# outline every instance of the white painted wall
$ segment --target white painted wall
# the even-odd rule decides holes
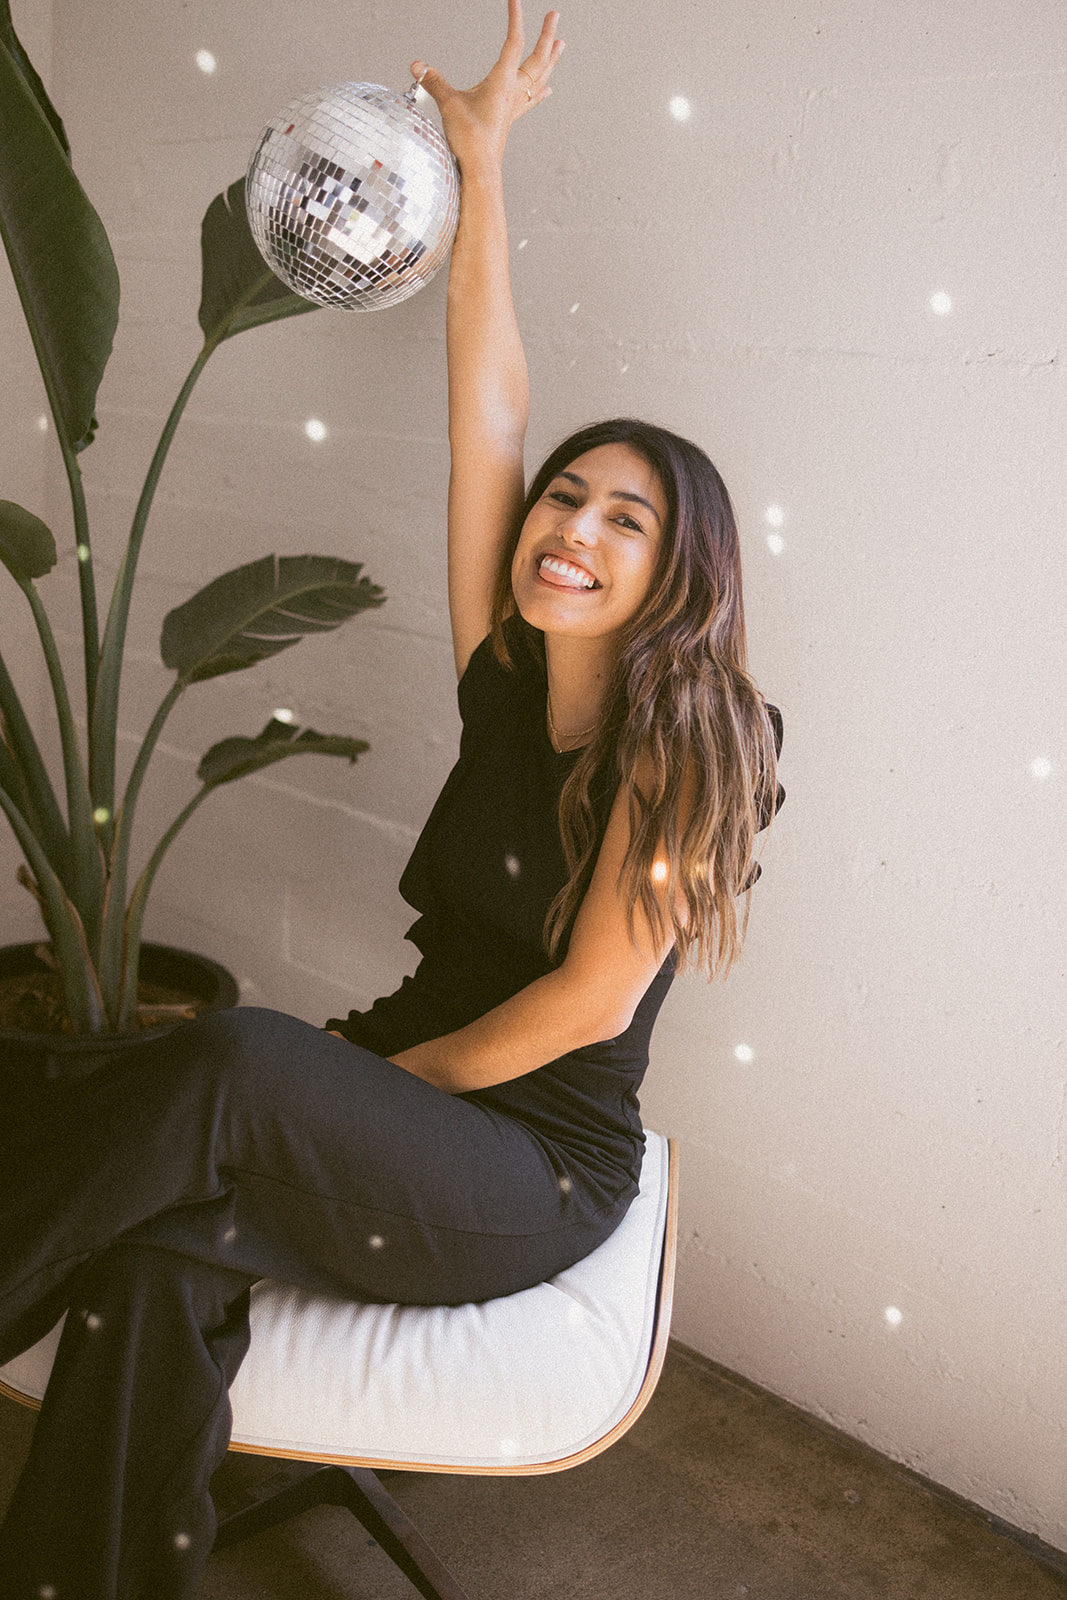
[[[671,1],[662,9],[574,0],[553,104],[517,130],[509,157],[517,296],[530,351],[536,410],[530,458],[580,420],[633,409],[705,442],[732,487],[743,524],[751,643],[757,677],[785,712],[788,804],[767,852],[745,963],[725,986],[677,985],[658,1030],[645,1114],[683,1142],[683,1239],[676,1331],[688,1343],[1030,1530],[1067,1548],[1065,1357],[1065,745],[1064,104],[1067,15],[1056,0],[873,4],[873,0]],[[190,792],[195,758],[223,732],[253,732],[284,702],[319,729],[362,733],[374,747],[355,769],[308,761],[215,797],[176,849],[158,887],[150,932],[226,959],[247,996],[315,1019],[370,999],[408,968],[395,877],[451,760],[457,731],[443,595],[443,281],[380,317],[317,315],[241,337],[214,358],[169,466],[145,559],[124,721],[132,739],[166,685],[154,648],[161,616],[209,575],[271,549],[334,551],[361,560],[391,595],[386,609],[255,672],[194,691],[174,720],[150,800],[157,824]],[[115,242],[124,288],[124,323],[102,398],[102,434],[85,459],[100,546],[113,565],[155,434],[197,346],[198,222],[213,194],[239,174],[267,116],[305,87],[355,76],[402,86],[415,53],[461,79],[492,59],[501,7],[487,0],[169,5],[55,2],[55,86],[85,179]],[[39,402],[19,387],[0,436],[5,472]],[[330,429],[318,446],[302,433],[310,415]],[[218,58],[213,76],[196,69],[199,48]],[[670,116],[673,95],[690,100],[688,121]],[[18,16],[47,17],[38,0],[22,0]]]

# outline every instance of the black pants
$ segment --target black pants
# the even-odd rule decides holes
[[[605,1212],[557,1153],[520,1124],[470,1100],[449,1096],[373,1054],[282,1014],[246,1008],[207,1018],[127,1053],[120,1062],[78,1085],[50,1091],[48,1105],[5,1126],[0,1173],[0,1364],[34,1343],[70,1310],[26,1467],[0,1534],[0,1592],[6,1600],[174,1600],[191,1595],[214,1539],[215,1520],[207,1485],[230,1437],[229,1387],[248,1345],[248,1288],[260,1276],[368,1301],[450,1304],[505,1295],[540,1281],[588,1253],[618,1225],[620,1210]]]

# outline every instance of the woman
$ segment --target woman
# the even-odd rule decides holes
[[[448,311],[450,401],[449,592],[463,729],[460,755],[400,885],[420,916],[411,934],[423,961],[396,994],[323,1030],[256,1008],[220,1014],[134,1050],[13,1131],[1,1174],[0,1361],[24,1349],[69,1314],[26,1468],[0,1535],[0,1590],[7,1600],[190,1596],[215,1534],[208,1481],[229,1440],[228,1386],[247,1347],[248,1288],[259,1276],[375,1302],[454,1303],[517,1292],[584,1256],[614,1230],[636,1191],[642,1141],[636,1096],[653,1019],[676,967],[690,957],[710,972],[727,968],[739,948],[738,897],[754,878],[753,842],[776,796],[774,726],[746,672],[737,542],[728,499],[714,468],[692,444],[627,420],[589,428],[556,450],[522,498],[526,373],[509,287],[500,161],[511,122],[544,100],[560,50],[553,12],[525,61],[519,0],[511,0],[507,43],[487,79],[465,94],[416,62],[462,168],[463,213],[451,264]]]

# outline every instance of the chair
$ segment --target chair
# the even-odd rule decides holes
[[[220,1523],[215,1548],[226,1546],[322,1502],[346,1505],[427,1600],[467,1600],[466,1594],[381,1484],[374,1469],[501,1475],[547,1473],[582,1464],[620,1438],[646,1407],[662,1370],[669,1330],[677,1236],[677,1159],[674,1144],[659,1134],[648,1133],[639,1194],[616,1232],[587,1258],[539,1286],[496,1300],[451,1308],[354,1304],[263,1281],[252,1289],[251,1347],[233,1385],[233,1450],[321,1464],[300,1482]],[[0,1393],[39,1407],[58,1341],[58,1329],[0,1371]]]

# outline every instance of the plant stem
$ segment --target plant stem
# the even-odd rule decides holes
[[[94,572],[83,478],[76,454],[61,435],[60,442],[69,484],[74,522],[75,544],[83,627],[83,642],[87,721],[91,724],[99,666],[99,625]]]
[[[113,591],[101,650],[99,675],[90,726],[90,785],[95,805],[114,813],[115,775],[118,706],[123,656],[135,573],[149,513],[169,448],[191,393],[218,340],[206,341],[187,377],[168,416],[145,479]]]
[[[93,819],[93,808],[68,692],[56,643],[47,615],[32,582],[24,580],[19,583],[31,607],[51,681],[63,756],[72,859],[73,897],[91,946],[95,948],[99,938],[104,896],[104,861]]]
[[[136,1007],[140,944],[144,911],[151,887],[164,855],[178,833],[205,798],[217,786],[205,784],[181,811],[159,841],[135,886],[125,920],[125,952],[123,989],[119,1014],[119,1028],[124,1029],[130,1026]]]
[[[179,680],[170,689],[160,705],[146,733],[131,771],[117,817],[109,864],[108,885],[101,936],[100,961],[101,989],[108,1011],[117,1016],[123,1015],[122,996],[129,981],[123,970],[129,959],[129,943],[126,932],[126,893],[130,846],[137,802],[145,774],[166,720],[185,687]],[[132,983],[136,993],[136,973]]]
[[[65,1002],[71,1020],[77,1032],[100,1033],[104,1031],[107,1018],[83,925],[79,915],[49,863],[30,824],[0,787],[0,808],[5,812],[36,881],[57,964],[63,977]]]

